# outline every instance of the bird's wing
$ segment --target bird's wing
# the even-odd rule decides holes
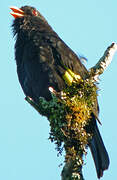
[[[78,57],[65,43],[65,42],[60,39],[56,33],[55,34],[51,35],[53,34],[45,36],[45,38],[47,38],[49,44],[52,50],[52,51],[54,58],[55,59],[59,61],[56,63],[63,65],[68,68],[75,73],[78,74],[84,79],[88,76],[88,72],[84,65],[83,65]]]

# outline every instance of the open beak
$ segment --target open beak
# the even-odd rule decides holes
[[[24,16],[24,11],[19,8],[13,6],[9,8],[13,11],[10,13],[14,18],[19,18]]]

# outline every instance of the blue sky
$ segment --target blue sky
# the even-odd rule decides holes
[[[48,140],[49,132],[49,124],[46,118],[40,116],[24,99],[25,97],[19,84],[16,72],[16,67],[14,59],[14,46],[15,40],[13,39],[11,26],[13,18],[9,13],[9,6],[13,5],[19,7],[23,5],[31,5],[35,7],[43,14],[54,29],[59,35],[77,54],[79,53],[88,58],[87,68],[91,67],[96,64],[96,63],[103,54],[105,50],[113,41],[117,43],[117,1],[113,0],[109,1],[105,0],[92,0],[88,1],[70,0],[61,0],[57,1],[53,0],[49,1],[45,0],[33,0],[28,1],[24,0],[15,0],[11,1],[7,0],[5,1],[1,1],[1,22],[0,45],[1,49],[0,68],[0,72],[1,86],[0,90],[1,94],[0,107],[0,164],[0,179],[5,180],[60,180],[60,173],[62,169],[58,167],[61,162],[63,162],[63,157],[57,157],[57,153],[55,149],[55,145]],[[110,157],[110,165],[109,170],[105,172],[102,180],[108,180],[117,178],[116,168],[117,164],[116,150],[117,146],[116,139],[117,141],[117,123],[116,119],[117,105],[117,85],[116,81],[117,73],[117,55],[116,53],[111,64],[100,78],[100,83],[99,88],[101,89],[99,93],[100,116],[99,117],[102,123],[100,130],[106,147]],[[85,159],[86,164],[83,169],[85,180],[97,180],[95,169],[90,152],[88,150],[88,155]]]

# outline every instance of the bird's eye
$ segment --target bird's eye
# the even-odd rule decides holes
[[[32,10],[34,11],[32,12],[34,16],[38,16],[36,15],[38,14],[36,10]]]

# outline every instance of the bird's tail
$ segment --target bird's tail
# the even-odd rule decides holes
[[[107,169],[108,169],[109,165],[109,157],[105,147],[99,131],[96,123],[95,127],[94,134],[92,139],[89,145],[94,161],[97,173],[98,178],[101,178],[103,175],[103,171]]]

